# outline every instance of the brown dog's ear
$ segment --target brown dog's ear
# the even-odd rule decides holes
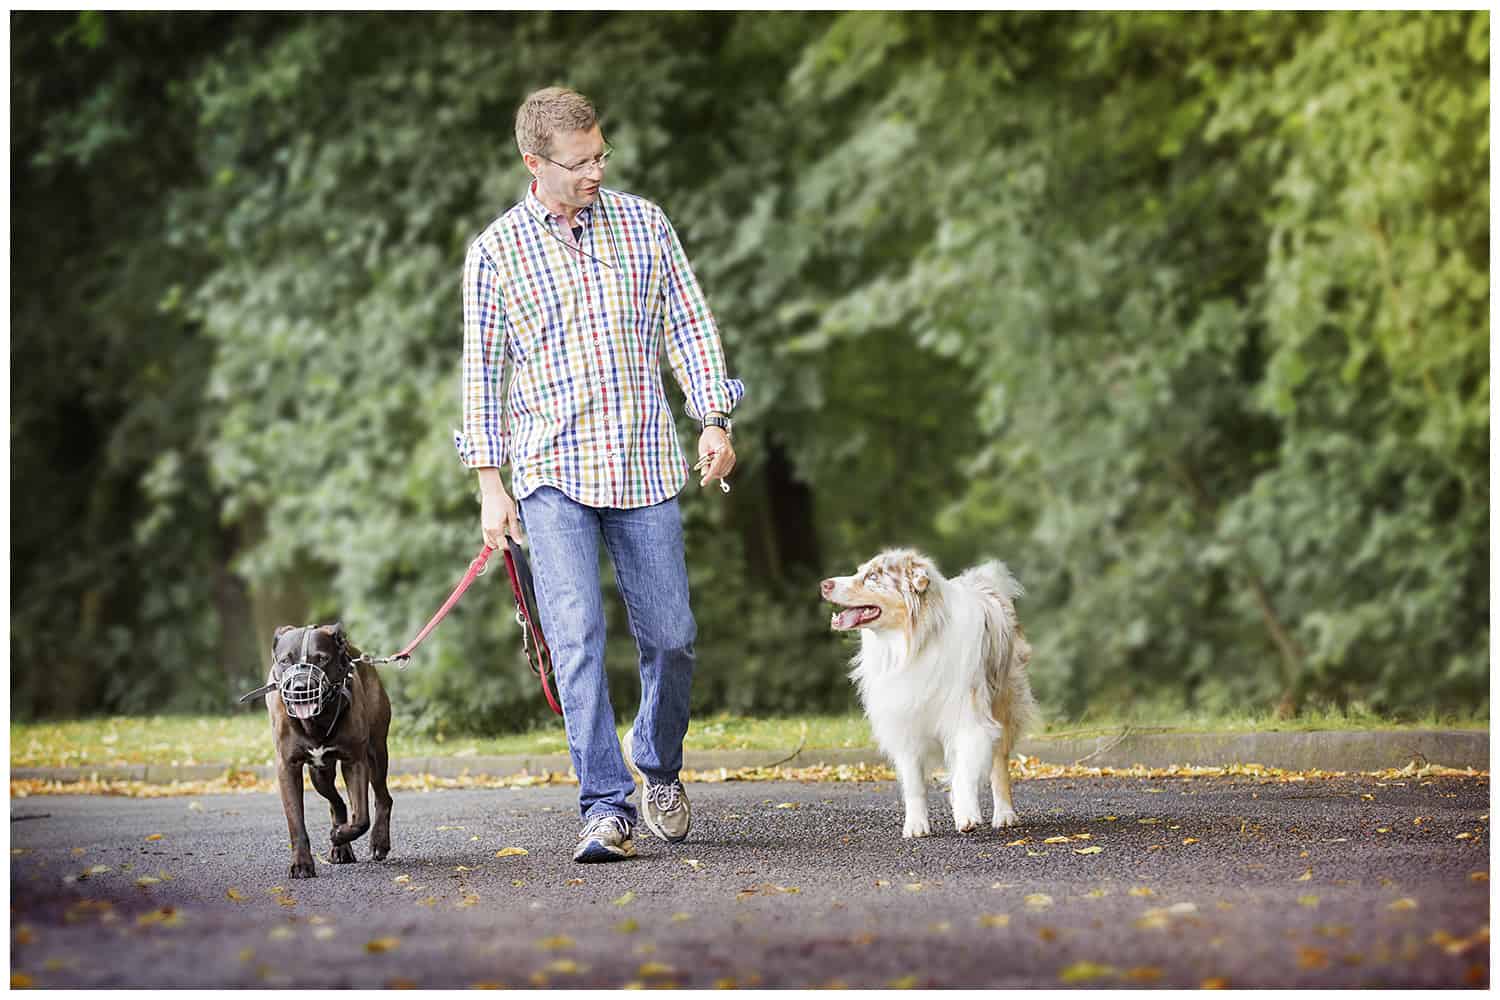
[[[345,638],[345,633],[341,622],[337,622],[328,626],[322,626],[319,630],[332,637],[337,638]]]
[[[277,641],[285,634],[295,628],[295,626],[289,625],[283,625],[274,630],[272,646],[274,652]]]
[[[913,564],[909,571],[908,577],[912,587],[917,593],[921,593],[925,591],[930,583],[929,578],[926,568],[918,564]]]

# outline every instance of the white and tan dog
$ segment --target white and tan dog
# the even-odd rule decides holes
[[[1039,714],[1026,674],[1031,651],[1017,619],[1014,603],[1023,589],[1003,563],[991,562],[970,569],[951,581],[943,577],[930,559],[912,550],[889,550],[868,561],[851,576],[826,579],[821,584],[823,598],[844,608],[831,617],[834,630],[861,629],[861,646],[851,672],[878,745],[895,765],[905,805],[904,837],[930,836],[926,785],[931,766],[941,757],[951,776],[951,802],[957,831],[970,832],[982,824],[979,785],[988,773],[993,800],[992,826],[998,829],[1019,822],[1012,801],[1007,759],[1019,737],[1038,722]]]

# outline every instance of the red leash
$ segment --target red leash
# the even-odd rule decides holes
[[[552,671],[550,650],[542,634],[539,623],[534,622],[518,572],[515,559],[509,549],[515,547],[511,542],[505,557],[513,595],[517,606],[516,619],[522,630],[523,649],[533,672],[539,677],[546,700],[555,714],[562,715],[562,710],[551,688],[548,678]],[[444,603],[415,637],[399,653],[383,658],[361,657],[361,661],[372,665],[410,659],[412,653],[451,610],[469,587],[483,573],[487,560],[495,550],[486,543],[472,561],[465,575]],[[531,653],[532,644],[537,648],[537,660],[533,661]],[[406,669],[404,661],[399,668]]]
[[[506,565],[517,609],[516,620],[522,631],[523,648],[532,671],[539,678],[545,698],[555,714],[562,716],[563,712],[549,682],[553,669],[550,650],[541,629],[540,623],[534,620],[535,599],[527,600],[532,588],[529,569],[524,557],[513,541],[507,538]],[[531,646],[537,650],[536,660],[532,661]],[[528,644],[528,635],[533,642]]]
[[[471,563],[466,574],[442,606],[411,642],[391,659],[405,660],[447,614],[477,577],[482,574],[486,562],[494,550],[486,544]]]

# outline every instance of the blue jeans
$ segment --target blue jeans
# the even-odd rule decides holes
[[[571,758],[580,782],[580,810],[586,821],[613,813],[635,824],[637,811],[629,799],[635,787],[621,752],[605,671],[605,620],[598,562],[598,540],[603,536],[639,653],[641,704],[631,733],[636,767],[654,783],[675,780],[682,765],[682,743],[688,727],[696,625],[690,609],[680,512],[676,498],[651,506],[631,509],[593,508],[578,503],[553,487],[541,487],[520,501],[519,510],[528,542],[542,626],[551,651]]]

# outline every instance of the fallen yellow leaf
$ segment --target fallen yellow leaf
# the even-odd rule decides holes
[[[1142,886],[1129,889],[1129,895],[1141,897],[1148,897],[1154,895],[1154,891],[1147,887]]]
[[[529,854],[528,849],[517,847],[506,847],[496,852],[494,856],[504,858],[504,857],[523,856]]]
[[[634,918],[628,918],[615,925],[614,929],[618,932],[628,934],[636,933],[639,929],[639,922]]]
[[[1189,837],[1183,839],[1182,842],[1183,845],[1190,845],[1195,844],[1200,842],[1198,838]]]
[[[638,970],[638,975],[644,978],[667,976],[672,976],[676,974],[675,968],[668,964],[657,962],[642,963]]]
[[[159,841],[164,839],[164,835],[159,833],[155,833],[145,837],[145,841]]]
[[[1130,969],[1125,974],[1125,978],[1137,982],[1152,982],[1160,979],[1164,972],[1158,967],[1142,966]]]
[[[1053,903],[1053,899],[1050,895],[1039,893],[1030,894],[1025,897],[1025,904],[1030,907],[1039,908],[1050,907]]]
[[[1055,836],[1044,839],[1043,843],[1048,844],[1063,844],[1068,843],[1069,838],[1065,836]]]
[[[1203,980],[1200,984],[1200,988],[1207,989],[1226,989],[1229,985],[1227,978],[1219,977],[1216,977]]]
[[[411,877],[408,873],[395,877],[393,881],[397,884],[407,884],[411,882]]]
[[[26,988],[34,985],[34,980],[26,973],[12,971],[10,979],[10,984],[12,988]]]
[[[1416,900],[1408,897],[1395,900],[1386,908],[1393,911],[1405,911],[1417,909],[1418,905]]]
[[[1073,853],[1083,855],[1090,855],[1102,853],[1103,847],[1096,845],[1080,849],[1074,849]]]
[[[1478,882],[1487,882],[1489,878],[1487,871],[1476,871],[1470,873],[1469,878],[1471,881]]]
[[[1316,895],[1301,895],[1298,900],[1299,905],[1310,908],[1315,908],[1319,905],[1320,897]]]
[[[543,950],[562,950],[573,948],[576,944],[575,940],[566,936],[559,935],[542,939],[536,942],[536,946]]]
[[[1312,877],[1312,872],[1309,867],[1302,875],[1295,878],[1294,881],[1309,881]]]
[[[623,906],[627,905],[635,899],[635,895],[633,891],[627,891],[620,897],[612,901],[615,906]]]
[[[1059,973],[1059,980],[1066,983],[1082,982],[1116,975],[1117,971],[1114,967],[1088,961],[1081,961],[1068,966]]]
[[[241,891],[234,887],[229,887],[226,891],[226,897],[233,901],[239,902],[243,901],[247,898]]]
[[[365,946],[365,950],[369,953],[375,954],[382,953],[394,950],[398,948],[400,944],[400,939],[393,937],[383,937],[368,941]]]
[[[978,919],[981,926],[986,927],[1004,927],[1008,926],[1010,919],[1009,915],[1005,914],[981,914]]]
[[[909,975],[888,981],[887,987],[893,989],[910,989],[916,986],[917,980],[915,976]]]

